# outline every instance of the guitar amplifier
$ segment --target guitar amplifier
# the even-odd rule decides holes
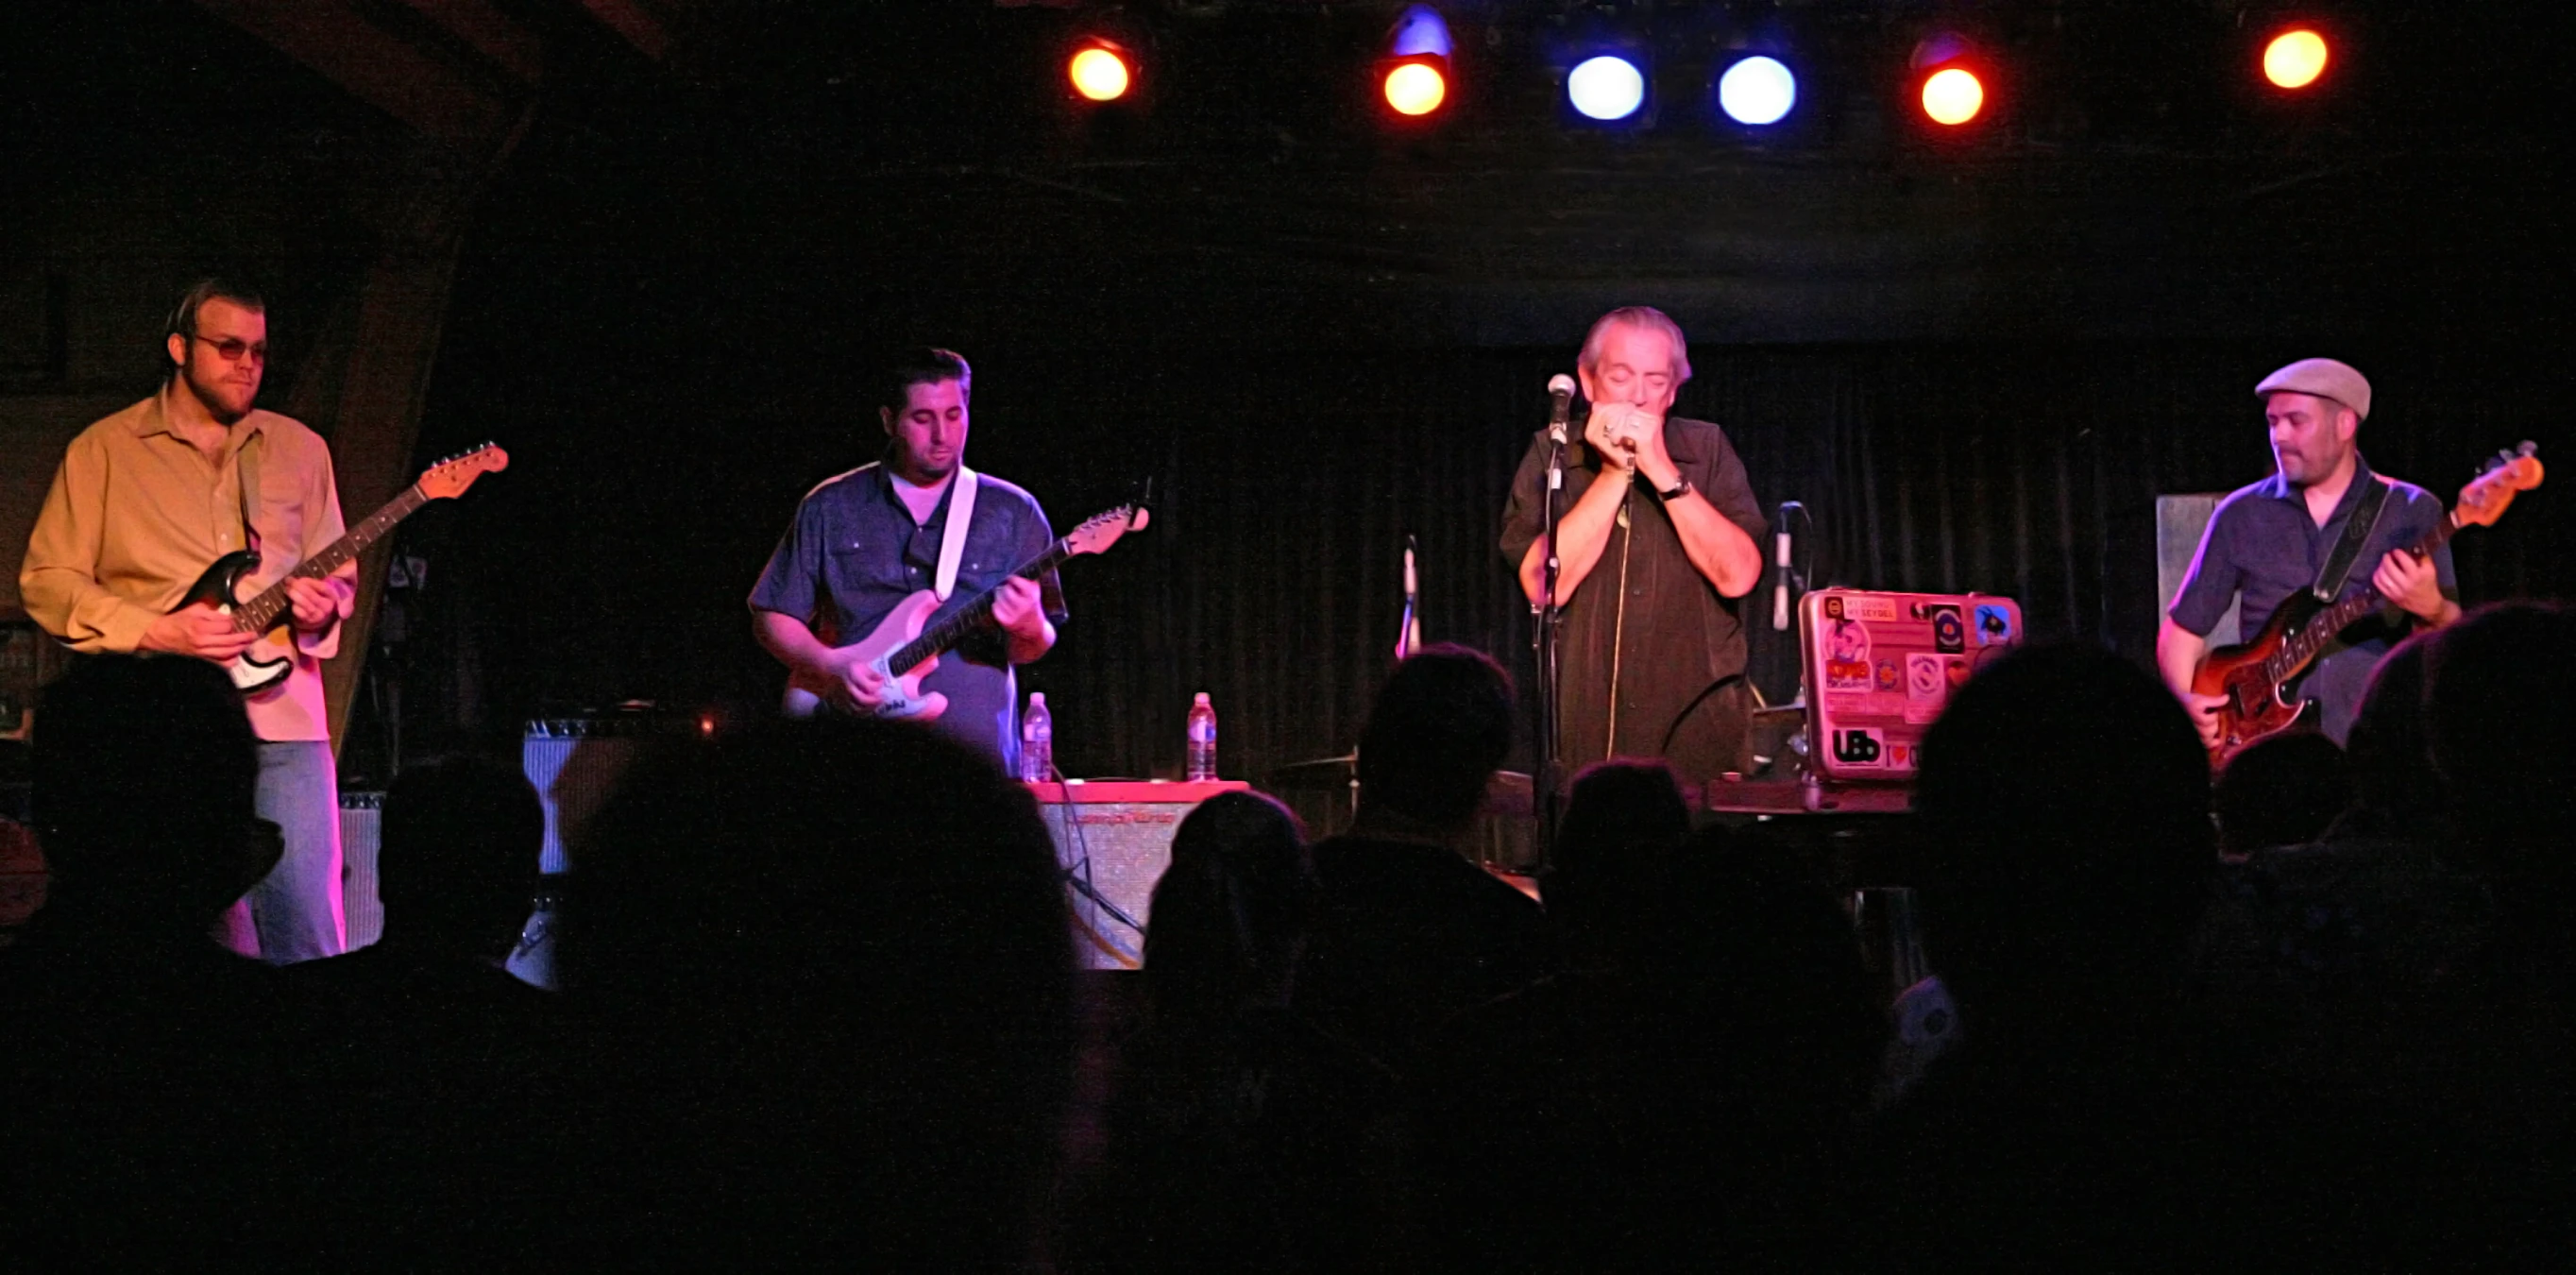
[[[615,793],[624,775],[657,739],[684,729],[682,724],[651,716],[605,715],[593,717],[530,720],[523,741],[523,773],[538,794],[546,818],[538,871],[549,876],[565,873],[573,867],[571,848],[578,846],[590,822]]]
[[[1249,789],[1244,781],[1168,782],[1074,781],[1027,783],[1056,845],[1081,968],[1115,970],[1140,968],[1153,889],[1170,862],[1172,841],[1180,823],[1199,803],[1219,793]]]
[[[339,822],[343,854],[342,883],[346,947],[351,952],[374,944],[382,938],[384,918],[379,885],[382,792],[342,790],[339,794]]]

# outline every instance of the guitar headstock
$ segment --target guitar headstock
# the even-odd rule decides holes
[[[2462,489],[2454,508],[2454,517],[2460,525],[2490,526],[2498,520],[2518,492],[2535,488],[2542,482],[2544,471],[2536,456],[2536,446],[2527,440],[2516,449],[2498,453],[2495,463]]]
[[[507,469],[508,453],[495,444],[486,443],[432,465],[420,478],[416,484],[428,499],[453,498],[462,495],[481,475]]]
[[[1115,507],[1087,519],[1064,537],[1069,553],[1075,555],[1103,553],[1111,547],[1127,532],[1144,530],[1150,519],[1149,510],[1142,504],[1130,503]]]

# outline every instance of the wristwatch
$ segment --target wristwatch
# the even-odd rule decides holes
[[[1661,502],[1670,503],[1690,493],[1694,489],[1687,477],[1680,477],[1675,486],[1668,490],[1658,490],[1656,494]]]

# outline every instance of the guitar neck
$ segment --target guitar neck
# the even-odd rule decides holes
[[[321,580],[356,557],[429,500],[416,483],[319,552],[300,563],[283,578],[246,603],[236,607],[236,625],[244,631],[261,632],[269,628],[288,607],[287,581],[298,578]]]
[[[978,596],[951,614],[926,628],[921,634],[891,655],[888,660],[889,667],[900,670],[911,668],[950,649],[965,638],[988,615],[999,590],[998,586]],[[1047,549],[1013,570],[1011,576],[1033,579],[1073,557],[1068,538],[1057,538]]]
[[[2383,598],[2375,586],[2365,586],[2363,590],[2333,603],[2314,616],[2286,641],[2269,662],[2277,669],[2276,683],[2294,674],[2342,630],[2382,605]],[[2455,513],[2447,514],[2435,528],[2407,550],[2417,557],[2427,556],[2447,542],[2461,526]]]

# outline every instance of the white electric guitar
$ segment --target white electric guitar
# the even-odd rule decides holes
[[[924,589],[908,596],[862,640],[836,649],[836,664],[852,660],[886,677],[881,703],[872,715],[889,719],[936,720],[949,704],[944,694],[920,692],[920,680],[935,667],[937,657],[964,639],[977,625],[988,621],[999,587],[979,595],[925,631],[925,621],[941,604],[936,592]],[[1075,556],[1104,553],[1130,530],[1143,530],[1150,517],[1146,507],[1132,502],[1093,516],[1010,573],[1016,577],[1034,579]],[[788,717],[810,717],[827,702],[828,684],[801,674],[792,677],[781,706]]]

